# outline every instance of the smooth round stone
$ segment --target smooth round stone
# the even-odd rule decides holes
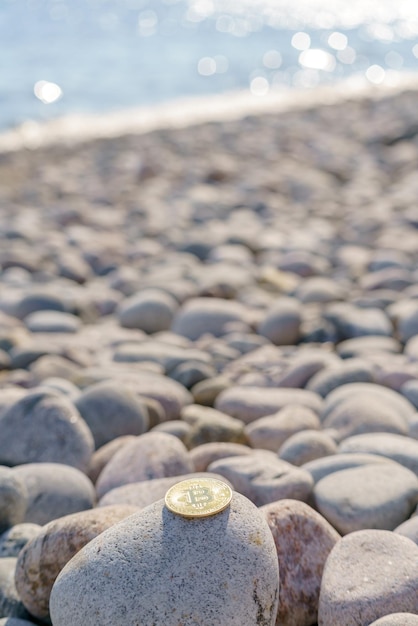
[[[313,376],[307,384],[306,388],[320,395],[320,396],[325,397],[333,390],[342,385],[357,382],[373,382],[374,378],[372,366],[364,361],[359,359],[350,359],[338,366],[327,368],[320,371]]]
[[[259,418],[276,413],[288,405],[297,404],[308,408],[318,414],[322,408],[322,399],[317,394],[303,389],[282,388],[278,389],[261,387],[248,387],[234,386],[220,393],[215,402],[215,408],[222,412],[237,418],[248,424]]]
[[[0,558],[9,557],[17,557],[23,547],[40,532],[41,526],[37,524],[29,523],[20,523],[12,527],[1,535],[0,536]]]
[[[122,301],[118,309],[117,313],[120,324],[126,328],[135,328],[140,329],[149,334],[169,329],[175,314],[178,307],[177,301],[167,293],[156,289],[146,289]]]
[[[236,443],[220,442],[213,442],[200,445],[190,450],[189,457],[192,461],[195,471],[205,471],[212,462],[228,457],[248,455],[252,453],[251,449],[244,445]]]
[[[29,331],[36,333],[75,333],[81,328],[81,322],[80,318],[72,314],[59,311],[37,311],[25,317],[25,323]]]
[[[22,480],[9,468],[0,466],[0,533],[2,533],[11,527],[23,521],[28,503],[28,494],[26,486]]]
[[[210,464],[207,470],[221,475],[229,481],[238,492],[244,495],[259,506],[285,498],[306,501],[312,492],[313,482],[310,474],[278,458],[272,453],[264,451],[240,457],[232,457],[221,459]]]
[[[119,451],[126,444],[136,440],[136,437],[132,435],[124,435],[126,436],[117,437],[94,452],[91,458],[89,467],[87,473],[91,481],[95,484],[101,472],[105,466],[118,450]]]
[[[339,452],[348,453],[367,453],[380,455],[386,457],[395,461],[414,472],[418,476],[418,441],[399,435],[388,433],[371,433],[350,437],[342,441],[339,446]]]
[[[26,391],[19,387],[6,387],[0,390],[0,420],[2,417],[13,404],[22,398],[26,395]]]
[[[70,398],[73,402],[78,396],[80,392],[78,388],[73,383],[68,380],[64,378],[56,377],[50,377],[42,380],[42,387],[51,389],[53,391],[57,391]]]
[[[358,530],[369,528],[376,528],[384,530],[392,530],[409,517],[418,502],[418,478],[409,470],[397,464],[390,463],[351,468],[332,473],[318,481],[314,488],[314,500],[319,511],[342,535]]]
[[[164,497],[167,491],[176,484],[184,480],[193,479],[198,479],[199,477],[210,478],[225,481],[223,477],[213,473],[203,472],[165,478],[160,478],[148,480],[136,483],[132,483],[113,489],[105,494],[98,503],[98,507],[114,505],[127,505],[144,508]]]
[[[30,617],[30,616],[20,599],[14,582],[17,559],[13,557],[0,558],[0,617],[13,617],[25,619]]]
[[[244,431],[244,424],[242,421],[232,417],[212,408],[194,404],[186,407],[182,410],[181,418],[191,426],[190,430],[187,437],[187,446],[190,448],[203,444],[213,442],[221,442],[240,443],[245,444],[247,440]]]
[[[337,388],[327,395],[325,400],[321,417],[323,420],[334,411],[337,406],[344,401],[354,398],[361,399],[366,403],[372,398],[375,398],[383,404],[389,406],[399,413],[402,418],[409,419],[416,411],[415,407],[405,398],[400,394],[393,390],[373,383],[349,383]]]
[[[393,337],[375,336],[365,336],[345,340],[339,343],[336,347],[336,351],[342,358],[365,357],[371,353],[386,353],[395,354],[401,352],[401,345],[399,341]]]
[[[191,429],[191,425],[187,423],[180,420],[171,420],[171,421],[158,424],[152,429],[152,432],[161,432],[169,434],[174,436],[178,438],[188,447],[188,439]]]
[[[343,299],[344,293],[344,289],[335,281],[329,278],[320,276],[316,276],[305,279],[297,288],[295,294],[300,302],[305,303],[326,303]]]
[[[277,452],[287,439],[296,433],[307,429],[311,430],[320,429],[320,422],[318,416],[310,409],[306,407],[297,405],[288,405],[275,414],[257,419],[246,426],[245,431],[249,444],[254,448],[258,448],[265,449]]]
[[[369,625],[371,626],[418,626],[418,615],[410,613],[392,613],[381,618]]]
[[[322,626],[334,626],[339,623],[348,626],[368,626],[378,618],[400,611],[418,613],[418,596],[417,592],[418,578],[418,548],[411,540],[388,531],[370,529],[351,533],[336,543],[326,562],[323,575],[319,602],[318,623]]]
[[[92,508],[95,501],[95,491],[92,483],[82,472],[71,466],[55,463],[36,463],[17,466],[13,470],[14,475],[23,482],[28,493],[26,512],[24,518],[25,522],[43,525],[56,518],[83,510]]]
[[[22,297],[16,304],[14,310],[14,316],[22,320],[26,318],[29,315],[37,311],[42,311],[46,310],[63,312],[67,309],[66,304],[62,298],[47,292],[39,292],[25,295],[22,295]]]
[[[297,343],[300,338],[301,316],[301,307],[299,302],[295,299],[282,297],[268,310],[265,317],[261,321],[258,327],[258,333],[271,341],[274,345],[292,345]]]
[[[15,576],[15,584],[20,597],[27,610],[36,617],[44,620],[49,617],[49,599],[52,587],[59,573],[70,559],[89,542],[110,527],[136,512],[138,508],[127,506],[117,506],[113,507],[105,507],[77,513],[52,521],[43,527],[35,538],[26,545],[18,557]]]
[[[159,478],[182,475],[193,471],[193,467],[186,448],[178,438],[164,433],[152,432],[138,437],[132,442],[127,444],[117,451],[103,469],[97,481],[96,487],[99,498],[112,489],[130,483]]]
[[[389,404],[385,403],[383,399],[372,395],[369,399],[361,395],[348,398],[339,403],[331,413],[324,419],[322,424],[324,428],[330,428],[335,430],[340,440],[349,437],[366,433],[381,432],[394,433],[400,435],[407,435],[409,428],[407,419],[400,414],[394,407]]]
[[[324,315],[325,319],[331,322],[336,327],[340,340],[364,336],[373,335],[392,336],[392,325],[386,313],[377,308],[362,308],[356,307],[349,303],[345,302],[329,305]]]
[[[55,462],[67,464],[83,470],[87,468],[94,446],[93,438],[90,430],[72,403],[62,395],[34,390],[13,404],[1,417],[0,463],[13,466],[25,463],[38,462]]]
[[[35,379],[36,382],[43,384],[45,379],[49,379],[52,377],[58,377],[62,380],[73,381],[77,376],[80,366],[69,359],[58,354],[44,354],[29,364],[29,369]]]
[[[418,335],[413,335],[406,343],[404,349],[404,354],[406,355],[414,361],[418,360]]]
[[[210,379],[202,381],[194,385],[191,390],[195,403],[206,406],[213,406],[218,395],[223,391],[231,386],[231,382],[226,378],[222,376],[217,376]]]
[[[216,375],[216,370],[211,365],[194,361],[188,361],[177,366],[174,370],[170,372],[170,377],[177,381],[188,389],[191,389],[194,385],[203,380],[209,379]]]
[[[140,435],[147,431],[149,424],[147,408],[138,396],[127,386],[116,382],[106,381],[89,387],[82,392],[74,403],[76,407],[92,432],[94,438],[96,449],[118,437],[125,435]]]
[[[321,431],[315,430],[304,430],[293,435],[286,440],[278,450],[278,457],[294,465],[299,466],[313,460],[337,453],[337,445],[333,439],[327,434]]]
[[[406,537],[410,539],[418,545],[418,516],[414,515],[412,518],[407,520],[395,528],[394,532]]]
[[[319,596],[323,569],[328,555],[340,536],[325,519],[305,503],[294,500],[284,499],[261,507],[260,511],[265,515],[275,542],[280,568],[280,582],[279,609],[276,623],[282,626],[310,626],[317,621]]]
[[[226,333],[225,327],[232,322],[246,322],[246,310],[244,306],[238,302],[216,298],[195,298],[186,302],[179,310],[173,322],[172,327],[173,332],[186,337],[192,340],[196,340],[201,336],[208,333],[216,337],[221,336]]]
[[[353,453],[351,454],[339,453],[311,461],[304,464],[300,467],[310,473],[315,483],[332,473],[355,467],[361,467],[367,465],[372,465],[392,462],[390,459],[373,454],[361,453]]]
[[[405,343],[410,339],[418,334],[418,303],[416,299],[404,300],[394,303],[389,309],[389,313],[394,321],[396,329],[396,335],[401,342]]]
[[[166,372],[171,372],[179,366],[191,361],[198,362],[202,364],[208,364],[210,360],[210,356],[205,352],[201,350],[195,349],[189,345],[176,345],[167,337],[162,336],[158,334],[151,340],[139,342],[141,343],[126,342],[116,347],[113,357],[113,361],[129,363],[154,362],[160,364]]]
[[[169,511],[162,499],[103,533],[91,542],[70,561],[55,582],[51,595],[50,610],[54,626],[73,626],[77,624],[99,624],[103,626],[113,626],[121,622],[121,615],[125,624],[163,624],[169,626],[204,624],[208,626],[253,626],[257,623],[272,626],[276,623],[279,577],[277,558],[272,535],[262,514],[245,498],[235,493],[230,506],[219,514],[196,520],[186,519]]]

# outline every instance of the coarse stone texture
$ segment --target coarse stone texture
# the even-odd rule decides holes
[[[101,447],[94,452],[91,458],[87,474],[92,482],[95,484],[101,472],[105,466],[118,450],[119,450],[126,444],[136,440],[135,435],[125,435],[114,439]]]
[[[96,449],[118,437],[125,435],[141,435],[148,429],[149,423],[147,408],[138,396],[128,387],[118,383],[106,381],[89,387],[76,399],[75,406],[89,427],[93,435]]]
[[[20,599],[14,581],[17,559],[13,557],[0,558],[0,618],[7,617],[30,618],[30,616]]]
[[[310,626],[317,622],[318,604],[323,569],[327,558],[331,550],[340,537],[333,527],[320,515],[305,503],[294,500],[284,499],[261,507],[260,511],[265,515],[275,542],[280,568],[280,583],[279,608],[276,625],[281,626]]]
[[[418,626],[418,615],[410,613],[393,613],[380,618],[369,626]]]
[[[368,453],[380,455],[386,457],[395,461],[409,469],[418,475],[418,441],[400,435],[389,433],[372,433],[353,436],[343,440],[339,446],[339,452],[346,453]]]
[[[37,536],[28,543],[20,553],[16,563],[15,581],[16,587],[22,602],[30,613],[38,618],[44,619],[49,617],[49,599],[52,587],[59,573],[70,559],[85,545],[105,530],[129,516],[137,512],[137,508],[128,506],[115,506],[85,511],[66,516],[50,522],[41,529]]]
[[[323,400],[317,394],[303,389],[284,388],[276,389],[260,387],[254,387],[234,386],[220,393],[215,402],[215,408],[233,417],[240,419],[247,424],[262,417],[276,413],[288,405],[293,404],[297,404],[311,409],[316,413],[321,412]]]
[[[181,418],[191,426],[186,438],[187,442],[187,447],[192,448],[199,445],[212,442],[225,442],[246,444],[247,440],[244,431],[244,423],[239,420],[210,407],[205,407],[194,404],[186,407],[182,410]]]
[[[178,438],[164,433],[152,432],[138,437],[132,442],[127,444],[117,451],[103,469],[96,483],[96,489],[99,498],[112,489],[126,484],[159,478],[182,475],[193,471],[193,467],[186,448]]]
[[[249,455],[252,451],[251,449],[241,444],[222,442],[211,442],[213,443],[203,444],[192,449],[189,453],[189,457],[192,461],[195,471],[205,471],[210,464],[215,461],[227,457]]]
[[[59,394],[41,390],[34,390],[13,404],[1,417],[0,463],[13,466],[25,463],[38,462],[54,462],[67,464],[83,470],[87,468],[94,446],[93,438],[90,430],[70,400]],[[15,436],[19,431],[19,437]]]
[[[123,300],[119,306],[117,314],[121,325],[126,328],[133,328],[142,330],[149,334],[155,333],[170,328],[173,319],[178,306],[177,301],[167,293],[154,289],[146,289]]]
[[[318,430],[304,430],[294,434],[286,440],[278,450],[278,457],[294,465],[299,466],[315,459],[331,455],[337,453],[337,445],[333,439],[326,433]]]
[[[218,298],[196,298],[190,300],[181,307],[173,321],[172,330],[176,333],[194,341],[204,334],[209,333],[216,337],[221,336],[227,332],[227,325],[232,322],[240,322],[245,323],[246,317],[246,310],[244,306],[238,302],[231,301]]]
[[[28,494],[26,486],[22,480],[13,472],[13,470],[7,467],[0,466],[0,534],[10,527],[23,521],[28,503]]]
[[[39,533],[41,526],[37,524],[29,523],[20,523],[12,527],[1,535],[0,536],[0,558],[9,557],[17,557],[22,548],[26,545],[26,543],[35,537]]]
[[[141,508],[144,508],[164,497],[169,488],[181,481],[189,479],[196,479],[200,477],[213,478],[227,482],[223,476],[208,472],[196,472],[191,474],[186,474],[179,476],[164,478],[158,478],[135,483],[132,483],[113,489],[105,494],[98,503],[98,507],[116,505],[129,505]]]
[[[418,545],[418,515],[414,515],[414,516],[404,522],[395,528],[394,532],[409,538],[413,541]]]
[[[24,483],[28,494],[27,499],[27,506],[24,517],[25,522],[43,525],[56,518],[83,510],[92,508],[95,501],[95,493],[94,486],[85,474],[73,467],[57,463],[34,463],[17,466],[12,470],[15,476]]]
[[[204,624],[208,626],[274,626],[277,612],[279,585],[278,563],[272,535],[262,514],[245,498],[235,492],[230,507],[215,516],[190,520],[169,512],[162,499],[102,534],[91,542],[70,561],[56,580],[51,594],[50,609],[54,626],[72,626],[76,624],[111,626],[120,623],[137,625],[163,624],[169,626]]]
[[[388,531],[371,529],[350,533],[336,543],[327,560],[324,569],[319,601],[318,622],[321,626],[334,626],[339,623],[348,626],[368,626],[380,617],[399,611],[418,613],[418,547],[408,539]]]
[[[409,470],[398,464],[390,463],[389,464],[371,465],[347,469],[335,472],[321,479],[314,487],[314,500],[319,511],[342,535],[358,530],[369,528],[375,528],[385,530],[392,530],[409,517],[418,502],[418,478]]]
[[[275,414],[262,417],[252,422],[245,427],[245,431],[249,444],[254,448],[261,448],[277,452],[287,439],[296,433],[307,429],[311,430],[320,429],[321,425],[318,416],[310,409],[306,407],[298,405],[287,405]]]
[[[261,321],[258,327],[258,333],[271,341],[274,345],[291,345],[297,343],[300,337],[301,315],[301,306],[297,299],[282,297],[267,312],[265,317]]]
[[[310,473],[316,483],[326,476],[335,472],[355,467],[386,463],[392,463],[391,459],[374,454],[360,453],[339,453],[311,461],[304,464],[301,467]]]
[[[232,483],[235,489],[259,506],[285,498],[306,501],[312,492],[313,481],[309,473],[279,459],[272,453],[268,451],[255,452],[251,455],[240,457],[229,457],[214,462],[209,465],[208,470],[221,475]]]

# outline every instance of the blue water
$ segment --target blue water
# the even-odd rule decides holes
[[[372,83],[391,82],[401,72],[418,71],[418,2],[414,0],[202,0],[0,0],[0,130],[14,127],[28,120],[40,121],[73,113],[98,113],[170,101],[180,97],[199,96],[236,90],[250,90],[261,98],[274,89],[293,87],[312,87],[354,76],[362,76]]]

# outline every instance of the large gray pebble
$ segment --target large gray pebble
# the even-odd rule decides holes
[[[126,435],[115,439],[114,439],[97,450],[92,455],[87,474],[92,482],[96,483],[101,472],[105,466],[118,450],[128,443],[136,440],[135,436],[131,435]]]
[[[71,466],[55,463],[37,463],[33,464],[27,464],[16,467],[12,470],[15,476],[24,483],[28,493],[27,509],[23,521],[43,525],[56,518],[83,510],[92,508],[95,501],[95,492],[93,484],[82,472]]]
[[[44,391],[32,391],[9,408],[1,418],[0,462],[6,465],[16,465],[33,462],[56,462],[71,465],[83,470],[87,469],[94,447],[93,437],[88,427],[74,406],[68,399],[61,395]]]
[[[127,484],[158,478],[182,475],[193,471],[193,466],[185,446],[177,437],[165,433],[151,432],[136,438],[136,440],[128,443],[116,452],[101,472],[96,485],[97,493],[99,498],[112,489]]]
[[[253,626],[257,624],[275,626],[278,602],[278,564],[272,535],[262,515],[249,501],[238,494],[234,494],[230,507],[218,514],[209,518],[189,520],[168,511],[161,500],[103,533],[84,548],[69,562],[57,579],[52,590],[50,608],[53,626],[74,626],[74,624],[112,626],[116,624],[148,626],[155,623],[170,626],[204,624],[208,626]]]
[[[19,523],[0,535],[0,558],[9,557],[17,557],[22,548],[26,545],[26,543],[35,537],[39,533],[41,526],[37,524],[27,523]]]
[[[246,446],[242,444],[223,442],[214,442],[200,445],[192,449],[189,453],[189,457],[192,461],[195,471],[205,471],[210,464],[215,461],[226,457],[248,455],[252,453],[252,450]]]
[[[343,440],[339,446],[339,452],[348,453],[368,453],[380,455],[386,457],[395,461],[414,472],[418,476],[418,441],[410,438],[395,434],[387,433],[372,433],[353,436]]]
[[[28,294],[23,294],[16,304],[14,310],[14,314],[17,318],[22,319],[26,318],[27,316],[36,311],[42,311],[46,310],[55,311],[60,311],[62,312],[66,310],[66,303],[60,296],[44,291],[39,291]]]
[[[265,515],[275,542],[280,568],[280,586],[278,618],[276,624],[283,626],[310,626],[317,621],[319,595],[323,569],[328,555],[340,536],[325,519],[305,503],[295,500],[283,499],[259,508]]]
[[[146,289],[126,299],[120,304],[117,312],[120,323],[122,327],[140,329],[150,334],[170,328],[173,319],[178,306],[177,301],[167,293],[156,289]]]
[[[337,452],[337,445],[333,439],[325,432],[314,430],[304,430],[293,435],[286,440],[278,450],[278,457],[294,465],[299,466],[315,459],[331,455]]]
[[[340,365],[324,369],[315,374],[309,381],[306,388],[318,394],[323,397],[327,396],[332,390],[342,385],[354,382],[373,382],[374,378],[372,366],[363,360],[359,359],[350,359]]]
[[[418,515],[415,514],[409,519],[404,522],[394,529],[394,532],[409,538],[413,541],[418,545]]]
[[[320,593],[318,623],[322,626],[334,626],[339,623],[348,626],[368,626],[375,620],[386,615],[400,611],[418,613],[418,547],[408,539],[385,530],[364,530],[351,533],[344,537],[335,545],[328,558],[325,565]]]
[[[0,466],[0,534],[9,528],[23,521],[28,503],[28,494],[26,486],[22,480],[9,468]]]
[[[401,345],[399,341],[393,337],[377,336],[364,336],[345,340],[339,343],[336,347],[336,351],[342,358],[361,357],[367,357],[368,354],[373,353],[397,353],[401,352]]]
[[[378,455],[365,453],[339,453],[325,457],[316,459],[303,464],[301,467],[310,473],[316,483],[329,474],[354,467],[355,467],[393,462],[389,459]]]
[[[25,323],[28,329],[29,330],[34,333],[75,333],[81,328],[81,320],[74,314],[57,311],[37,311],[25,317]]]
[[[106,381],[89,387],[79,396],[75,402],[76,407],[89,427],[93,435],[96,449],[116,438],[125,435],[141,435],[148,429],[149,421],[147,408],[137,395],[127,386],[114,382]]]
[[[203,444],[213,442],[227,442],[244,444],[247,440],[244,431],[244,424],[242,421],[232,417],[212,408],[194,404],[183,408],[181,418],[191,426],[187,436],[187,446],[190,448]]]
[[[219,474],[231,482],[236,490],[247,497],[258,506],[286,498],[305,501],[309,498],[313,485],[313,481],[309,473],[278,458],[274,454],[267,451],[262,451],[249,455],[225,458],[211,463],[207,470]]]
[[[207,333],[211,334],[217,337],[227,333],[227,325],[233,322],[239,322],[246,323],[246,310],[244,306],[238,302],[220,299],[221,298],[198,298],[190,300],[181,307],[174,320],[172,326],[174,332],[194,340]]]
[[[258,329],[259,334],[267,338],[275,345],[291,345],[297,343],[300,337],[301,317],[301,308],[300,304],[296,299],[290,298],[280,298],[266,314],[265,318],[261,320]]]
[[[4,617],[31,618],[20,599],[14,581],[17,558],[11,557],[8,557],[0,559],[0,617]]]
[[[215,408],[221,411],[239,419],[248,424],[259,418],[278,412],[286,406],[292,404],[297,404],[311,409],[316,413],[320,413],[322,406],[322,398],[315,393],[302,389],[283,388],[277,389],[272,388],[235,386],[227,389],[220,393],[215,402]]]
[[[386,314],[378,308],[370,308],[364,309],[345,302],[330,305],[326,311],[325,316],[326,320],[332,322],[336,328],[339,336],[341,340],[363,336],[375,335],[392,336],[392,325]]]
[[[272,415],[262,417],[252,422],[246,426],[245,431],[249,444],[254,448],[261,448],[277,452],[287,439],[296,433],[308,429],[312,430],[317,429],[319,430],[321,425],[318,417],[312,410],[306,407],[298,405],[289,405]]]
[[[409,517],[418,502],[418,479],[414,473],[398,464],[389,463],[345,469],[331,474],[321,479],[314,487],[314,496],[316,505],[319,511],[341,534],[345,534],[367,528],[376,528],[384,530],[392,530]]]

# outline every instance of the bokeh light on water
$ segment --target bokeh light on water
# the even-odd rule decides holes
[[[395,81],[398,73],[418,70],[418,6],[414,0],[259,0],[3,0],[0,4],[0,39],[2,46],[0,65],[0,130],[30,119],[41,120],[65,114],[103,112],[173,100],[177,98],[241,90],[263,98],[273,90],[297,87],[309,88],[349,78],[359,78],[375,85]]]

